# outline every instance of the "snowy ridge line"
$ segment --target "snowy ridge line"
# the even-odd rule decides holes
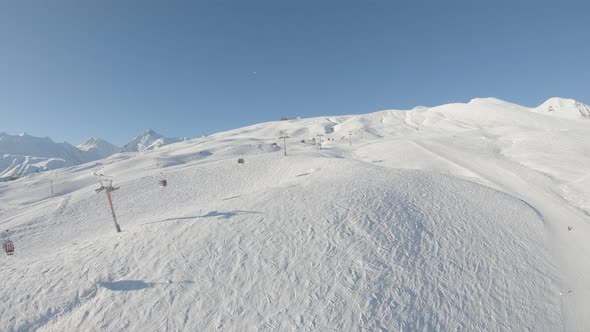
[[[415,141],[408,141],[424,150],[446,160],[447,161],[461,168],[463,168],[472,173],[477,174],[480,178],[485,180],[490,183],[494,184],[495,187],[501,188],[503,190],[495,189],[504,194],[512,197],[519,200],[533,210],[538,216],[540,221],[544,223],[545,222],[543,214],[535,207],[524,199],[523,198],[505,191],[506,189],[502,184],[497,182],[493,179],[479,173],[474,170],[456,162],[443,155],[438,152],[436,152],[430,148],[428,148],[424,145]],[[465,180],[469,181],[468,179]]]

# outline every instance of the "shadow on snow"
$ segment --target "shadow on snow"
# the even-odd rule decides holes
[[[122,281],[100,282],[98,284],[103,287],[113,291],[133,291],[140,290],[153,287],[157,285],[183,284],[191,284],[195,282],[189,281],[173,282],[171,281],[167,283],[160,283],[146,282],[142,280],[120,280]]]
[[[254,214],[260,214],[260,212],[252,211],[236,210],[224,212],[215,211],[211,211],[206,214],[198,216],[194,216],[178,217],[168,218],[161,220],[145,223],[143,225],[158,223],[169,221],[184,220],[204,218],[213,217],[217,217],[217,219],[229,219],[235,216],[241,215]]]

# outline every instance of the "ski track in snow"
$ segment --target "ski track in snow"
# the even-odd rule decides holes
[[[4,278],[0,304],[0,326],[7,331],[139,330],[144,331],[200,330],[249,331],[302,330],[306,331],[515,330],[585,330],[588,326],[590,264],[584,259],[590,252],[588,218],[581,204],[589,199],[574,185],[570,196],[562,194],[561,184],[584,180],[578,165],[573,176],[563,172],[569,164],[559,164],[560,155],[540,166],[523,155],[514,135],[565,126],[573,133],[564,132],[564,141],[580,132],[585,124],[564,120],[548,123],[545,115],[519,111],[509,119],[522,119],[522,126],[498,127],[506,114],[501,110],[476,121],[460,106],[443,106],[439,110],[419,109],[409,112],[381,112],[358,116],[296,120],[257,125],[122,158],[114,156],[104,171],[122,188],[112,194],[122,233],[115,234],[104,194],[96,194],[92,170],[81,167],[61,172],[57,197],[48,197],[46,185],[33,185],[42,174],[1,185],[0,223],[15,241],[16,255],[0,260]],[[283,129],[300,134],[291,140],[287,158],[261,137],[272,137]],[[335,140],[325,141],[322,152],[309,142],[314,133],[324,133],[329,125]],[[352,148],[340,137],[356,130]],[[164,190],[156,185],[161,172],[170,184]],[[161,161],[162,169],[155,168],[155,158]],[[245,164],[236,164],[237,157],[245,158]],[[363,128],[364,140],[359,139],[358,129]],[[538,127],[530,128],[531,118]]]

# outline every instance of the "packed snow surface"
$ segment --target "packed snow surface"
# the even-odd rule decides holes
[[[590,119],[572,115],[568,100],[553,102],[554,112],[543,112],[491,98],[408,111],[384,111],[362,115],[325,117],[264,123],[170,145],[170,148],[116,154],[98,162],[59,169],[53,175],[42,173],[0,184],[0,225],[16,245],[16,254],[0,258],[3,278],[0,294],[0,325],[2,331],[119,331],[184,331],[386,330],[515,330],[580,331],[590,329],[590,160]],[[104,193],[96,193],[97,177],[92,174],[108,175],[118,189],[113,192],[114,205],[123,233],[116,233]],[[288,134],[286,158],[279,136]],[[53,178],[55,196],[50,195],[49,178]],[[162,188],[157,183],[165,178],[169,185]],[[322,138],[322,151],[316,143]]]

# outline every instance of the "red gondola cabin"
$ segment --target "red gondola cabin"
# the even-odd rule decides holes
[[[7,255],[13,255],[14,253],[14,245],[12,241],[8,239],[3,241],[3,248],[4,250]]]

